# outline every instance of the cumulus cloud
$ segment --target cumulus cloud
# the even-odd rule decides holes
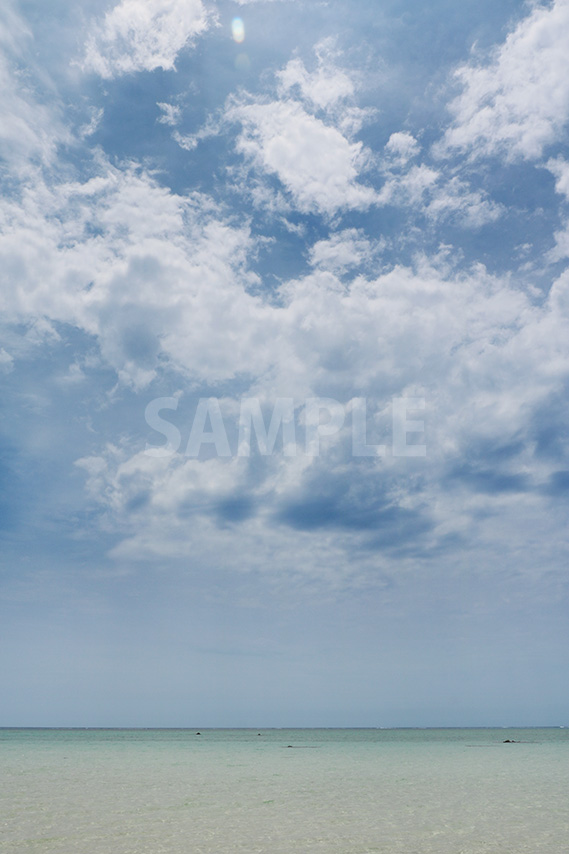
[[[102,22],[94,24],[86,43],[83,64],[84,69],[94,72],[107,79],[127,73],[142,71],[152,71],[158,68],[169,70],[174,68],[177,55],[185,46],[206,30],[212,19],[200,0],[122,0],[106,14]]]
[[[161,188],[148,176],[133,169],[122,171],[103,162],[98,175],[87,181],[47,186],[42,183],[27,188],[22,199],[4,200],[1,213],[6,227],[0,241],[4,286],[0,294],[5,320],[24,322],[40,317],[71,324],[98,338],[103,355],[125,381],[142,387],[154,377],[160,351],[169,352],[180,365],[200,365],[201,375],[211,381],[249,370],[254,359],[263,362],[263,347],[259,332],[261,304],[246,291],[255,280],[246,268],[246,252],[251,240],[247,229],[230,226],[207,198],[198,195],[184,198]],[[252,323],[257,341],[247,343],[247,328]],[[211,330],[225,327],[224,337],[211,336]]]
[[[345,229],[340,232],[334,233],[328,239],[317,241],[310,250],[310,264],[321,269],[339,272],[354,267],[360,267],[370,260],[373,255],[373,247],[363,231],[355,229]]]
[[[299,58],[292,59],[276,76],[278,98],[243,96],[228,103],[224,114],[224,123],[240,123],[242,130],[237,140],[237,150],[243,154],[254,179],[249,182],[249,192],[255,204],[270,210],[284,210],[288,204],[302,213],[319,213],[328,217],[351,210],[365,210],[372,206],[395,205],[434,222],[450,220],[466,228],[476,228],[496,220],[503,212],[503,207],[490,199],[483,190],[472,188],[467,180],[454,173],[449,177],[446,171],[417,161],[421,148],[417,140],[408,132],[393,132],[385,146],[379,171],[385,179],[380,191],[361,181],[364,171],[377,171],[377,163],[370,150],[354,138],[369,113],[352,103],[356,90],[351,76],[337,66],[333,44],[326,40],[315,47],[318,68],[311,72]],[[202,131],[188,137],[175,136],[182,147],[192,149],[207,135],[220,132],[223,122],[211,122]],[[280,194],[263,182],[263,175],[276,175],[281,185]]]
[[[238,93],[201,132],[177,139],[188,147],[237,125],[235,144],[253,178],[254,202],[279,210],[281,199],[297,216],[295,237],[306,239],[299,253],[310,265],[269,290],[253,269],[257,248],[269,234],[253,235],[241,204],[233,216],[205,193],[175,193],[134,163],[114,165],[102,154],[82,154],[86,178],[27,175],[15,192],[1,199],[0,306],[5,321],[24,325],[46,349],[70,328],[85,333],[122,383],[139,392],[166,375],[175,378],[187,401],[197,388],[215,396],[223,384],[222,411],[234,440],[240,394],[259,398],[267,416],[278,396],[292,399],[302,424],[302,403],[309,397],[335,398],[346,410],[346,424],[329,440],[324,457],[251,454],[250,458],[191,459],[181,453],[162,460],[144,454],[145,435],[116,436],[116,443],[80,460],[91,495],[120,536],[115,556],[206,554],[222,543],[227,566],[243,564],[230,531],[238,528],[258,565],[280,566],[277,545],[290,563],[290,530],[301,540],[294,555],[319,572],[324,553],[336,557],[345,545],[398,561],[417,550],[424,556],[482,534],[492,540],[495,517],[532,519],[532,508],[563,491],[569,455],[561,437],[554,461],[544,450],[548,442],[542,422],[569,383],[568,274],[559,276],[542,302],[516,288],[509,276],[491,276],[480,264],[456,270],[451,246],[443,254],[372,268],[382,246],[375,223],[356,228],[333,222],[329,235],[304,225],[301,214],[318,214],[326,221],[376,205],[397,205],[436,224],[447,218],[472,226],[493,220],[502,209],[453,170],[419,161],[420,143],[408,132],[395,132],[375,159],[354,134],[365,113],[354,106],[354,79],[332,63],[329,48],[321,48],[313,72],[296,58],[285,66],[269,94]],[[183,5],[193,22],[170,33],[177,4],[124,2],[109,13],[90,42],[91,67],[107,77],[143,68],[172,67],[178,50],[201,29],[201,4]],[[402,464],[389,449],[394,397],[425,398],[426,458]],[[350,426],[360,398],[367,400],[366,427],[371,444],[387,444],[388,454],[354,462]],[[12,109],[30,129],[28,159],[35,156],[41,136],[27,100]],[[548,162],[560,193],[566,193],[566,164],[559,159]],[[165,124],[174,124],[180,115],[169,101],[159,102]],[[370,164],[384,184],[379,190],[363,181]],[[12,354],[0,350],[0,364],[10,370]],[[187,522],[196,516],[204,524],[201,532]],[[132,26],[124,23],[127,10],[133,11]]]
[[[556,262],[569,257],[569,222],[565,222],[565,227],[556,231],[554,235],[554,245],[548,255],[549,261]]]
[[[361,174],[372,164],[371,152],[355,136],[370,112],[353,104],[355,86],[349,75],[335,64],[336,55],[332,41],[326,40],[316,45],[317,69],[311,73],[297,57],[276,73],[276,84],[266,96],[244,93],[228,99],[221,120],[209,120],[205,127],[195,135],[177,139],[181,146],[193,149],[199,140],[216,133],[233,123],[242,126],[236,142],[237,151],[244,155],[246,168],[252,175],[252,180],[248,180],[249,192],[256,205],[282,212],[289,205],[303,213],[316,213],[330,217],[339,212],[351,209],[365,210],[375,203],[377,195],[374,189],[361,182]],[[277,177],[281,186],[276,193],[266,180],[268,176]]]
[[[418,154],[420,150],[420,146],[416,139],[409,133],[405,132],[396,132],[391,135],[385,147],[387,154],[392,156],[398,161],[403,164]]]
[[[456,70],[456,79],[463,91],[450,105],[454,120],[437,149],[440,155],[460,149],[473,157],[500,154],[508,160],[540,158],[545,148],[558,138],[569,117],[569,9],[569,0],[558,0],[549,6],[537,6],[524,18],[495,51],[489,62],[469,63]]]
[[[468,182],[456,176],[448,178],[445,173],[424,164],[407,166],[407,160],[399,158],[394,161],[387,160],[384,169],[386,179],[377,199],[382,204],[389,204],[412,210],[432,221],[450,219],[467,228],[476,228],[496,220],[503,212],[503,207],[498,203],[494,202],[482,191],[472,189]]]
[[[467,228],[477,228],[497,220],[504,212],[504,207],[499,203],[492,201],[485,192],[478,190],[473,190],[467,182],[457,177],[453,177],[442,182],[430,199],[424,211],[426,216],[435,220],[442,218],[454,219],[458,223]]]
[[[361,142],[352,142],[335,127],[324,122],[306,111],[300,104],[290,99],[266,103],[239,103],[229,108],[226,114],[227,120],[240,122],[243,128],[237,143],[238,150],[246,156],[250,162],[264,172],[276,175],[299,209],[305,212],[313,211],[330,215],[341,209],[366,209],[375,201],[375,190],[358,182],[359,173],[368,163],[368,153]]]
[[[556,159],[551,159],[547,162],[546,167],[554,176],[556,180],[555,187],[556,192],[565,196],[566,199],[569,200],[569,163],[562,158],[558,158]]]
[[[316,46],[315,51],[318,61],[317,71],[309,72],[300,58],[291,59],[284,68],[276,74],[281,93],[286,94],[292,91],[298,91],[303,98],[316,108],[325,110],[354,95],[355,88],[352,80],[346,72],[336,67],[333,63],[333,43],[327,40]]]
[[[291,59],[276,75],[276,92],[255,96],[245,93],[229,98],[221,115],[209,116],[203,127],[193,134],[174,133],[173,137],[182,148],[192,151],[202,141],[226,131],[232,123],[242,127],[236,141],[237,151],[244,155],[245,168],[239,171],[239,179],[255,206],[279,214],[292,210],[305,214],[316,213],[329,218],[355,210],[364,211],[373,206],[394,205],[434,222],[449,220],[464,228],[476,228],[496,220],[503,212],[503,207],[489,198],[485,191],[472,188],[466,179],[452,171],[417,161],[422,147],[412,134],[403,131],[392,133],[384,148],[381,160],[355,137],[371,113],[355,104],[356,87],[350,74],[338,66],[338,54],[332,41],[325,40],[314,47],[318,67],[310,72],[300,58]],[[378,175],[384,178],[382,189],[375,189]],[[276,189],[269,177],[277,177],[279,184]],[[368,182],[361,180],[367,172]]]
[[[10,223],[0,245],[5,283],[2,293],[2,317],[19,322],[64,323],[83,330],[98,342],[103,357],[126,383],[144,388],[162,366],[215,392],[216,383],[239,376],[240,392],[260,398],[268,416],[277,396],[293,397],[299,413],[307,396],[336,398],[346,409],[346,424],[329,442],[320,458],[306,456],[301,434],[298,456],[251,454],[251,458],[230,458],[197,459],[184,456],[189,422],[177,422],[183,437],[180,452],[164,459],[149,457],[142,448],[149,435],[124,440],[80,461],[90,493],[120,540],[113,553],[117,559],[178,558],[190,552],[208,566],[222,555],[226,566],[238,568],[235,543],[250,544],[251,567],[284,567],[282,554],[320,575],[322,553],[330,555],[329,573],[341,572],[343,549],[354,547],[399,563],[416,552],[425,559],[473,536],[492,543],[494,517],[532,519],[532,503],[547,501],[549,492],[563,482],[558,473],[566,449],[550,461],[535,458],[536,428],[569,377],[569,278],[560,276],[542,306],[480,266],[461,272],[435,259],[418,259],[415,268],[397,266],[378,275],[356,275],[341,281],[337,275],[366,261],[375,247],[362,231],[347,228],[313,244],[309,253],[314,272],[283,283],[274,301],[250,294],[255,281],[246,264],[253,247],[248,230],[230,225],[207,196],[182,197],[160,187],[145,172],[102,164],[92,180],[30,189],[23,201],[2,202]],[[393,397],[426,397],[427,458],[411,463],[398,461],[390,452]],[[386,443],[388,456],[353,461],[350,427],[355,397],[367,399],[366,430],[369,444]],[[229,435],[234,444],[239,399],[235,388],[220,402]],[[287,532],[292,528],[299,539],[292,550]],[[199,517],[199,529],[187,521]]]
[[[506,279],[492,277],[481,267],[457,273],[423,259],[415,269],[398,267],[375,278],[357,276],[344,286],[325,268],[281,286],[280,304],[268,306],[256,319],[258,337],[268,324],[272,332],[267,346],[274,356],[253,365],[247,394],[258,395],[270,413],[276,396],[291,395],[300,411],[307,395],[333,397],[345,407],[346,421],[317,457],[306,456],[302,434],[295,458],[281,454],[238,458],[235,446],[229,459],[188,459],[182,451],[160,461],[126,445],[82,462],[94,497],[113,513],[129,555],[182,553],[189,548],[207,549],[205,543],[186,520],[196,515],[222,530],[226,525],[243,527],[243,538],[257,541],[265,560],[270,539],[289,527],[303,533],[335,531],[336,549],[359,536],[361,545],[390,559],[419,549],[423,557],[476,535],[493,540],[495,513],[514,520],[517,513],[528,519],[543,500],[564,456],[569,464],[569,446],[549,460],[536,456],[536,428],[569,378],[569,277],[559,276],[542,306],[536,306]],[[391,453],[393,397],[425,397],[426,458],[402,463]],[[385,458],[353,459],[351,425],[355,396],[367,398],[367,442],[387,444]],[[358,233],[346,233],[314,245],[314,258],[326,262],[331,253],[357,245]],[[228,435],[235,435],[239,398],[221,400]],[[225,336],[227,330],[210,325],[208,336]]]

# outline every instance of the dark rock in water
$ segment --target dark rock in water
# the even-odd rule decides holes
[[[200,732],[196,732],[196,735],[199,736],[202,734]]]
[[[502,742],[504,743],[519,743],[514,740],[507,739]]]
[[[287,748],[292,748],[293,746],[289,744],[288,746],[287,744]]]

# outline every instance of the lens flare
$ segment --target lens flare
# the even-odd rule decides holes
[[[238,54],[236,58],[234,63],[235,67],[238,71],[244,72],[248,71],[251,65],[251,62],[247,53],[242,52]]]
[[[232,32],[232,36],[235,42],[240,43],[244,42],[245,34],[245,29],[244,24],[242,19],[236,16],[232,21],[231,26]]]

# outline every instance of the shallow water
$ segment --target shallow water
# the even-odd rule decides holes
[[[0,730],[0,852],[80,854],[193,854],[322,852],[326,854],[507,854],[562,854],[569,838],[569,729],[494,730],[371,730],[260,730],[201,730],[200,736],[189,730]],[[516,739],[517,744],[503,744],[505,738]]]

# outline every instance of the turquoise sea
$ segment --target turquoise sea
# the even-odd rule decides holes
[[[204,730],[108,730],[0,729],[0,852],[7,854],[144,854],[193,854],[321,852],[325,854],[509,854],[561,854],[569,850],[569,729],[344,729]]]

